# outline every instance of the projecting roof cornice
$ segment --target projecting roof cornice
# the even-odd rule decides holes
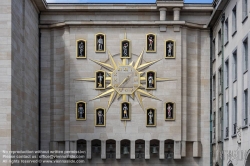
[[[159,26],[163,25],[168,26],[172,26],[177,25],[190,27],[194,28],[205,29],[208,27],[206,25],[202,25],[193,23],[191,23],[184,21],[126,21],[128,22],[120,21],[68,21],[61,23],[57,23],[49,25],[39,25],[39,28],[46,29],[54,28],[58,28],[68,26],[97,26],[95,25],[102,26],[142,26]]]

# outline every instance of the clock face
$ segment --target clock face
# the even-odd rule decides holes
[[[140,77],[138,71],[135,70],[133,66],[127,65],[122,65],[117,68],[117,69],[112,72],[111,79],[112,79],[111,84],[114,89],[120,94],[132,94],[140,85]]]

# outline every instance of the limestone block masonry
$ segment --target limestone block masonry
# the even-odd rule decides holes
[[[41,115],[42,150],[72,149],[77,150],[77,140],[86,140],[87,159],[85,163],[107,165],[111,163],[115,165],[133,163],[143,165],[148,163],[163,164],[171,163],[175,165],[209,165],[209,77],[209,52],[210,46],[209,30],[198,24],[189,25],[182,19],[181,8],[174,8],[174,10],[156,9],[149,12],[143,10],[137,11],[120,11],[118,6],[109,11],[95,7],[93,11],[73,12],[67,12],[62,9],[60,15],[56,12],[42,12],[41,17],[41,36],[42,78]],[[108,50],[112,55],[117,65],[122,62],[120,55],[120,41],[126,38],[131,41],[132,57],[129,62],[136,61],[145,46],[147,33],[154,33],[157,37],[156,53],[144,53],[142,61],[147,62],[158,59],[163,59],[145,70],[157,71],[157,77],[177,79],[175,81],[157,82],[157,89],[149,91],[163,101],[143,97],[144,108],[153,107],[157,110],[157,127],[146,127],[145,120],[145,114],[136,99],[129,98],[132,108],[131,120],[125,123],[120,120],[120,100],[115,99],[106,115],[106,127],[98,127],[94,126],[94,110],[99,107],[106,108],[109,97],[105,97],[95,100],[90,100],[105,91],[95,89],[94,82],[81,82],[74,79],[93,77],[96,70],[106,70],[89,59],[110,63],[108,56]],[[164,121],[164,103],[168,101],[176,102],[176,121]],[[76,101],[87,101],[87,121],[76,121],[75,106]],[[176,41],[176,59],[164,59],[165,46],[164,41],[170,39]],[[106,37],[106,53],[95,53],[95,37],[96,33],[104,33]],[[76,59],[76,42],[79,38],[87,41],[87,59]],[[114,140],[116,144],[116,153],[112,159],[107,158],[106,140]],[[144,140],[144,160],[137,160],[137,140]],[[166,160],[167,144],[163,143],[167,140],[173,140],[173,160]],[[152,148],[150,144],[151,140],[160,140],[159,149],[161,153],[157,156],[152,155]],[[130,140],[130,152],[129,156],[124,156],[122,140]],[[92,150],[96,140],[100,140],[100,156],[96,155]],[[207,20],[206,11],[200,10],[200,16]],[[166,27],[166,31],[159,31],[162,26]],[[168,16],[162,16],[167,10]],[[59,24],[58,18],[64,24]],[[101,13],[92,12],[97,10]]]
[[[10,159],[3,158],[3,151],[30,150],[37,150],[39,141],[38,136],[38,61],[38,30],[38,9],[31,0],[24,1],[6,0],[2,0],[0,7],[0,66],[0,162],[0,166],[11,165],[11,163],[5,161]]]

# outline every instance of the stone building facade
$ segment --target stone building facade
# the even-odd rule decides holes
[[[249,142],[250,138],[249,131],[249,102],[248,93],[249,81],[248,79],[249,75],[248,71],[249,61],[249,36],[250,32],[249,11],[250,6],[249,1],[243,0],[236,0],[234,1],[214,1],[214,11],[208,25],[211,27],[211,44],[212,48],[211,57],[211,65],[212,71],[211,75],[212,97],[211,99],[212,103],[211,112],[212,122],[211,126],[212,138],[211,140],[212,146],[213,165],[240,165],[244,166],[250,165],[250,146]],[[220,158],[223,154],[224,159]]]
[[[218,71],[221,61],[219,56],[211,63],[211,47],[213,43],[211,37],[211,28],[213,32],[213,37],[217,35],[221,25],[219,19],[223,5],[216,1],[214,7],[210,4],[186,4],[181,1],[157,1],[151,4],[48,4],[43,0],[27,0],[19,1],[2,0],[0,14],[1,18],[0,27],[1,40],[0,45],[1,50],[0,57],[0,104],[0,147],[4,150],[29,150],[74,151],[81,150],[86,152],[85,162],[89,165],[158,165],[197,165],[202,166],[220,164],[219,156],[223,146],[236,147],[235,138],[229,138],[230,145],[215,142],[210,143],[210,138],[214,133],[216,140],[219,134],[219,129],[210,130],[210,112],[218,112],[220,107],[213,107],[221,101],[218,91],[217,96],[213,101],[210,96],[211,64],[213,64],[212,74]],[[140,71],[142,87],[146,86],[146,72],[156,72],[156,89],[137,88],[134,94],[119,96],[113,100],[112,96],[103,95],[104,97],[93,100],[95,97],[115,88],[109,85],[110,74],[107,66],[130,64],[134,66],[158,60]],[[107,89],[95,89],[95,82],[80,81],[77,79],[95,78],[95,72],[101,70],[107,72]],[[130,41],[130,47],[131,58],[123,60],[120,56],[122,50],[121,41],[125,39]],[[130,121],[121,120],[121,101],[130,102]],[[95,122],[97,118],[95,111],[98,107],[106,109],[105,126],[98,126]],[[78,109],[76,103],[82,101],[86,103],[85,120],[77,119]],[[147,126],[147,108],[155,108],[155,125]],[[175,116],[171,121],[166,119],[167,109],[166,102],[172,102]],[[97,51],[97,34],[103,34],[105,47],[103,51]],[[85,58],[78,58],[78,40],[84,40]],[[147,51],[148,34],[154,34],[154,51]],[[167,44],[168,40],[172,45],[172,58],[167,56]],[[241,143],[248,145],[247,134],[242,131]],[[241,28],[249,31],[249,22],[246,18]],[[238,32],[238,42],[246,38],[246,33]],[[238,90],[244,84],[243,77],[239,76]],[[233,48],[234,43],[229,37],[228,48]],[[221,54],[233,52],[224,48]],[[230,15],[230,7],[225,11]],[[247,80],[247,74],[244,74],[244,80]],[[242,96],[243,91],[237,91]],[[6,166],[11,163],[1,163]],[[170,79],[170,81],[161,81],[165,79]],[[155,97],[148,98],[149,94]],[[218,118],[215,124],[219,124]],[[73,155],[68,154],[71,159]]]

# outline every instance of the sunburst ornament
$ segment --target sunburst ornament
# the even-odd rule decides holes
[[[148,80],[147,76],[142,76],[146,73],[141,71],[144,70],[155,63],[161,60],[161,59],[144,63],[145,64],[141,64],[144,50],[143,50],[134,65],[134,62],[128,63],[128,59],[123,59],[121,63],[117,64],[108,50],[109,59],[111,64],[90,59],[92,61],[96,63],[104,68],[108,71],[106,77],[102,77],[106,80],[103,80],[108,83],[106,88],[107,90],[94,98],[90,100],[98,99],[103,97],[110,96],[106,110],[108,111],[115,98],[119,99],[122,95],[123,101],[128,101],[128,97],[130,97],[134,100],[136,98],[144,112],[144,108],[141,96],[152,98],[157,100],[161,100],[155,96],[146,91],[147,88],[145,84]],[[75,79],[78,81],[92,81],[94,82],[98,79],[95,77],[89,78]],[[176,79],[160,78],[156,78],[156,74],[154,82],[165,81],[172,81]]]

